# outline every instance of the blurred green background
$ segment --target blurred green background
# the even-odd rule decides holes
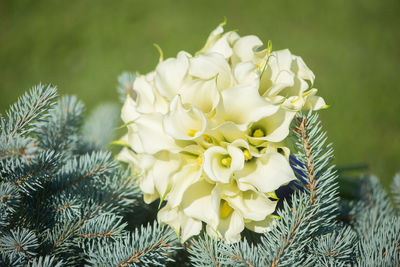
[[[227,16],[227,30],[238,29],[241,35],[255,34],[265,41],[272,40],[274,50],[289,48],[293,53],[301,56],[316,75],[316,87],[332,108],[321,112],[324,126],[336,152],[336,163],[340,166],[364,163],[369,164],[369,171],[379,175],[386,186],[400,168],[400,23],[400,0],[362,0],[300,1],[296,0],[262,1],[220,1],[216,0],[198,1],[179,0],[141,1],[128,0],[104,1],[71,0],[67,1],[15,0],[0,0],[0,112],[4,111],[23,92],[39,82],[52,83],[58,86],[60,94],[77,94],[91,110],[97,104],[104,101],[117,101],[116,84],[117,76],[124,71],[147,73],[156,66],[159,55],[152,43],[159,44],[167,57],[176,55],[179,50],[185,50],[192,53],[201,48],[210,32]]]

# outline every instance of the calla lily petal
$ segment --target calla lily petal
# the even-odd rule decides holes
[[[246,85],[238,85],[222,92],[222,100],[217,107],[217,111],[216,120],[221,122],[227,121],[231,121],[239,125],[242,130],[246,129],[248,124],[258,120],[263,117],[272,115],[278,111],[279,106],[271,104],[271,103],[264,99],[259,95],[257,87]]]
[[[230,243],[234,243],[239,241],[241,237],[240,233],[244,230],[244,223],[243,218],[238,212],[234,211],[227,217],[222,219],[221,219],[217,229],[214,229],[208,225],[207,226],[206,230],[209,235],[214,237],[217,238],[223,238],[228,244]]]
[[[159,91],[161,95],[162,95],[169,99],[173,98],[177,93],[187,75],[189,66],[189,57],[192,57],[187,53],[182,51],[178,53],[177,58],[170,58],[164,61],[160,62],[156,69],[155,84]]]
[[[217,89],[222,90],[228,88],[231,83],[231,72],[230,67],[223,56],[218,53],[211,53],[209,54],[199,55],[195,57],[190,60],[190,67],[189,74],[194,77],[200,78],[204,80],[211,79],[217,77]]]
[[[242,150],[237,147],[233,145],[228,145],[227,150],[232,160],[231,159],[231,164],[230,168],[232,172],[242,169],[244,165],[245,159],[244,155]]]
[[[137,153],[146,153],[153,154],[158,152],[162,150],[168,150],[174,152],[180,151],[181,149],[170,136],[165,133],[162,124],[163,116],[159,113],[151,113],[149,114],[143,114],[138,118],[132,124],[128,125],[128,139],[131,146]]]
[[[200,177],[202,168],[197,164],[191,164],[185,166],[178,172],[174,175],[173,180],[173,184],[170,193],[168,197],[168,203],[171,207],[175,207],[179,205],[186,190],[190,185],[198,181]]]
[[[215,202],[212,198],[212,191],[214,186],[204,180],[200,180],[193,184],[186,190],[183,198],[181,204],[184,214],[195,219],[203,221],[210,225],[215,226],[219,224],[218,206],[216,206]]]
[[[259,87],[260,79],[260,71],[256,65],[250,62],[242,62],[237,64],[236,64],[233,69],[233,74],[235,78],[236,82],[236,84],[247,84],[252,85],[256,87]]]
[[[181,219],[182,226],[181,227],[181,242],[185,242],[186,240],[192,236],[197,235],[199,234],[202,228],[202,222],[200,221],[187,216],[183,216],[183,219]]]
[[[255,221],[251,220],[245,223],[245,227],[250,230],[259,233],[264,233],[272,230],[273,224],[274,219],[272,215],[268,215],[264,220],[260,221]]]
[[[192,105],[186,108],[182,103],[182,98],[178,95],[171,101],[169,111],[163,120],[163,125],[166,133],[167,133],[175,139],[182,140],[192,140],[202,135],[206,127],[206,119],[203,113],[198,109]]]
[[[228,158],[229,154],[227,150],[223,148],[218,146],[213,147],[209,148],[205,151],[204,156],[204,170],[211,180],[216,182],[229,183],[232,172],[230,168],[230,163],[228,167],[228,165],[223,165],[223,159]]]
[[[121,117],[122,121],[125,123],[130,123],[137,119],[140,115],[137,111],[137,109],[136,102],[129,96],[127,96],[127,97],[122,108]]]
[[[180,169],[182,162],[181,158],[176,154],[171,153],[166,151],[161,151],[156,154],[154,163],[148,174],[152,176],[154,183],[156,189],[160,196],[164,196],[168,191],[170,187],[172,180],[172,176]]]
[[[189,103],[194,105],[198,108],[205,113],[208,113],[215,109],[220,99],[220,95],[217,88],[217,78],[214,78],[206,80],[198,79],[194,79],[191,81],[186,83],[180,92],[182,99],[183,103]]]
[[[257,221],[264,220],[266,216],[274,212],[277,202],[269,200],[268,198],[257,193],[253,191],[246,191],[234,197],[226,198],[226,200],[230,206],[240,213],[244,218]]]
[[[237,178],[238,185],[241,190],[244,191],[251,189],[250,185],[255,187],[258,191],[266,193],[274,191],[284,184],[296,179],[294,173],[285,157],[280,154],[276,152],[265,153],[262,157],[257,158],[257,161],[252,162],[248,162],[243,170],[237,172],[236,176],[241,178]]]
[[[241,62],[252,61],[255,53],[255,49],[263,45],[262,41],[256,36],[252,35],[250,35],[241,38],[237,40],[233,48],[234,52],[237,57]]]
[[[313,72],[308,68],[302,58],[298,56],[292,56],[294,61],[294,71],[299,74],[297,75],[302,79],[309,80],[311,83],[312,85],[314,82],[315,76]]]
[[[272,142],[280,142],[288,136],[289,132],[289,127],[291,122],[295,116],[296,112],[280,109],[278,112],[270,116],[264,118],[252,124],[251,128],[257,128],[264,129],[265,136],[257,138],[249,137],[249,139],[255,139],[253,140],[259,139]]]
[[[244,139],[245,137],[245,133],[239,129],[238,125],[230,121],[228,121],[221,124],[213,129],[214,130],[222,134],[222,135],[228,142],[232,142],[237,139]]]

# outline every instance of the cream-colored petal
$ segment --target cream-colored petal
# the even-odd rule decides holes
[[[152,155],[148,155],[142,154],[137,158],[139,159],[138,163],[140,167],[142,170],[142,172],[137,181],[139,185],[139,186],[144,193],[147,194],[151,195],[158,194],[155,189],[153,178],[153,175],[148,173],[150,169],[149,167],[153,165],[156,160]]]
[[[277,202],[269,200],[267,197],[260,194],[256,192],[249,190],[230,198],[226,198],[226,200],[231,207],[242,215],[244,218],[257,221],[264,220],[267,215],[272,214],[275,210]]]
[[[203,113],[198,109],[192,105],[188,105],[185,107],[182,103],[182,98],[178,95],[173,99],[170,104],[169,111],[166,115],[163,120],[163,127],[166,133],[167,133],[175,139],[182,140],[192,140],[202,135],[207,126],[207,122],[205,117]]]
[[[179,171],[173,176],[173,180],[172,187],[169,194],[167,198],[168,203],[171,207],[175,207],[179,205],[186,190],[190,185],[198,181],[200,177],[202,169],[200,165],[196,164],[189,164],[191,165],[186,165]]]
[[[296,112],[290,111],[283,109],[279,109],[276,113],[270,116],[264,118],[254,123],[250,127],[250,135],[253,129],[262,129],[265,134],[266,135],[262,137],[256,138],[249,136],[249,140],[261,140],[273,142],[280,142],[288,136],[289,132],[289,127],[291,122],[295,116]]]
[[[274,191],[284,184],[296,179],[292,169],[284,156],[276,152],[269,152],[271,153],[266,153],[261,157],[246,163],[244,169],[240,171],[238,171],[235,175],[237,178],[238,185],[241,190],[250,190],[253,185],[258,191],[266,193]]]
[[[121,118],[124,123],[129,123],[137,119],[140,115],[137,111],[137,109],[136,102],[128,95],[126,99],[122,108],[121,114]]]
[[[228,38],[230,33],[226,33],[217,40],[215,40],[217,41],[204,52],[207,53],[218,53],[222,55],[226,58],[228,58],[232,56],[233,51],[230,45],[229,40]]]
[[[133,89],[137,94],[136,102],[137,104],[137,110],[140,112],[144,112],[146,113],[155,111],[154,110],[154,104],[155,98],[153,90],[153,86],[149,83],[144,75],[141,75],[136,78],[133,85]]]
[[[128,129],[127,140],[126,140],[132,150],[133,149],[136,153],[138,152],[140,153],[144,151],[143,145],[135,129],[136,129],[135,125],[128,125]]]
[[[228,121],[221,124],[212,130],[215,131],[219,132],[228,142],[232,142],[237,139],[244,139],[246,136],[244,132],[239,129],[238,125],[230,121]]]
[[[272,215],[268,215],[264,220],[260,221],[256,221],[250,220],[247,222],[245,222],[245,227],[250,230],[259,233],[264,233],[272,230],[272,229],[274,225],[273,223],[274,219]]]
[[[252,85],[256,87],[259,87],[260,77],[260,71],[258,67],[254,64],[250,62],[243,62],[236,64],[233,69],[233,74],[235,78],[236,82],[236,84],[242,84],[246,85],[247,84]]]
[[[158,222],[162,224],[167,224],[172,227],[176,234],[181,237],[181,242],[185,242],[189,237],[196,235],[201,231],[202,225],[201,221],[192,218],[185,215],[178,207],[172,208],[167,204],[158,212],[157,217]]]
[[[172,227],[172,228],[178,236],[179,235],[181,226],[181,212],[178,207],[174,208],[172,208],[167,204],[157,212],[157,219],[160,224],[167,224]]]
[[[191,76],[205,80],[216,78],[217,80],[217,87],[220,91],[225,89],[229,87],[231,83],[231,73],[230,66],[222,55],[218,53],[211,53],[209,54],[201,54],[195,57],[190,59],[190,68],[189,73]]]
[[[181,235],[180,233],[181,238],[181,242],[185,242],[187,239],[191,237],[199,234],[202,228],[202,222],[200,221],[187,216],[182,216],[181,229]]]
[[[284,89],[294,85],[294,80],[295,74],[291,71],[292,56],[289,50],[285,49],[285,50],[276,51],[272,52],[268,59],[268,63],[263,72],[261,77],[260,88],[260,94],[266,97],[271,97],[275,96],[280,93]]]
[[[309,80],[311,83],[312,85],[314,82],[315,76],[313,72],[309,69],[301,57],[297,56],[293,56],[293,62],[292,67],[294,72],[302,79]]]
[[[183,103],[189,103],[194,105],[202,111],[202,112],[207,113],[211,112],[217,105],[220,99],[220,95],[217,88],[217,78],[207,80],[195,79],[187,82],[179,93],[182,97]]]
[[[286,97],[287,98],[300,96],[301,97],[304,93],[305,91],[309,89],[309,84],[304,80],[296,76],[294,76],[293,80],[293,84],[284,88],[284,89],[279,92],[279,94]]]
[[[224,166],[222,163],[223,159],[229,157],[229,154],[227,150],[219,146],[215,146],[207,149],[204,153],[204,170],[210,179],[216,182],[229,183],[231,176],[232,172],[229,166]]]
[[[181,149],[175,142],[173,138],[166,134],[164,130],[162,125],[163,115],[159,113],[151,113],[149,114],[143,114],[138,118],[132,124],[128,125],[128,136],[129,142],[132,148],[138,153],[144,153],[153,154],[159,151],[164,150],[168,150],[172,152],[177,152],[181,150]]]
[[[261,87],[265,87],[265,91],[262,95],[269,98],[277,96],[283,90],[288,87],[294,86],[295,76],[291,71],[286,70],[282,70],[277,73],[273,80],[268,81],[263,77],[267,77],[268,76],[263,76],[262,85]],[[268,75],[269,71],[264,75]]]
[[[181,87],[184,80],[188,72],[189,64],[189,60],[190,54],[183,51],[178,53],[177,58],[170,58],[164,61],[160,62],[156,69],[155,84],[160,94],[164,96],[169,99],[173,98]]]
[[[157,199],[161,198],[160,197],[160,196],[157,192],[153,194],[149,194],[145,193],[143,195],[144,202],[147,204],[150,204],[151,203]]]
[[[305,103],[305,99],[303,97],[299,96],[293,96],[288,98],[287,98],[283,104],[281,106],[286,109],[290,111],[294,111],[297,112],[301,110]]]
[[[278,105],[273,105],[259,95],[257,87],[246,85],[239,85],[223,91],[222,94],[222,98],[217,108],[217,113],[215,120],[221,124],[227,121],[231,121],[237,124],[241,130],[245,130],[250,123],[258,120],[265,116],[269,116],[278,111],[279,107]]]
[[[263,155],[258,151],[257,147],[255,147],[251,145],[246,141],[244,140],[245,138],[243,139],[237,139],[232,142],[231,145],[239,148],[242,150],[245,158],[245,160],[249,160],[253,157],[259,157]]]
[[[233,211],[227,218],[221,219],[217,229],[219,233],[220,237],[221,235],[227,243],[234,243],[240,241],[241,236],[240,234],[244,229],[244,223],[243,218],[240,214],[239,212]]]
[[[241,149],[233,145],[228,145],[227,150],[231,158],[231,164],[230,168],[232,172],[240,170],[243,168],[245,160],[243,152]]]
[[[213,47],[215,44],[221,37],[224,31],[223,27],[225,24],[225,22],[219,24],[216,29],[213,30],[208,37],[205,45],[204,46],[197,54],[204,53]]]
[[[170,189],[173,175],[181,168],[182,163],[182,159],[178,154],[174,154],[167,151],[160,151],[155,156],[155,160],[152,167],[149,171],[149,176],[151,173],[154,183],[155,187],[160,196],[163,197],[167,194]]]
[[[181,206],[185,215],[204,222],[213,226],[216,226],[219,222],[218,207],[212,197],[212,191],[215,186],[209,183],[204,180],[200,180],[190,186],[186,191],[182,199]]]
[[[229,183],[225,184],[221,183],[217,183],[215,186],[216,193],[221,197],[224,198],[228,197],[232,197],[236,196],[241,193],[241,192],[237,186],[237,184],[235,180],[233,180]]]
[[[303,109],[308,110],[318,110],[327,108],[328,106],[325,102],[323,98],[319,96],[315,96],[315,95],[308,98],[307,99],[305,104],[303,108]]]
[[[234,45],[233,48],[234,53],[237,58],[234,63],[235,64],[239,62],[241,62],[252,61],[255,53],[255,49],[256,49],[264,44],[262,42],[257,36],[252,35],[246,36],[245,36],[237,40]]]
[[[131,150],[126,147],[125,146],[117,156],[117,160],[120,161],[125,162],[130,164],[135,165],[139,162],[137,158],[137,155]]]
[[[147,194],[151,194],[149,195],[155,194],[156,190],[155,192],[154,182],[152,178],[152,176],[145,176],[139,180],[139,186],[142,191]],[[158,196],[158,193],[157,194]]]

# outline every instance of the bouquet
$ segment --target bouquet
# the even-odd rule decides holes
[[[140,176],[138,182],[147,204],[160,198],[160,205],[165,202],[158,214],[158,221],[171,226],[183,241],[200,232],[205,222],[207,234],[216,238],[221,238],[228,242],[240,241],[240,233],[246,228],[259,233],[270,230],[277,202],[276,189],[296,179],[289,162],[290,151],[286,141],[293,118],[302,110],[316,110],[327,107],[323,98],[316,95],[318,89],[312,88],[314,75],[301,58],[292,54],[289,50],[272,51],[270,41],[264,49],[263,43],[256,35],[240,36],[234,31],[224,32],[222,23],[210,35],[204,47],[193,56],[185,51],[179,52],[176,58],[161,59],[155,70],[147,74],[137,76],[123,106],[122,118],[129,131],[123,138],[127,145],[118,156],[120,160],[128,162]]]

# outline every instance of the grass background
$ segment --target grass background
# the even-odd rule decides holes
[[[117,76],[124,71],[137,71],[145,73],[153,69],[158,61],[158,54],[152,44],[156,43],[161,46],[166,56],[175,56],[180,49],[193,53],[201,48],[209,34],[226,16],[228,20],[227,30],[238,29],[241,35],[255,34],[265,41],[272,40],[274,50],[288,48],[294,53],[301,56],[316,75],[315,87],[320,89],[319,93],[332,106],[329,110],[321,112],[323,123],[336,152],[336,163],[340,166],[364,163],[369,164],[369,171],[378,175],[386,186],[400,167],[400,56],[400,2],[396,0],[336,0],[320,1],[316,0],[242,1],[223,1],[213,0],[195,1],[181,0],[139,1],[129,0],[105,1],[71,0],[67,1],[19,0],[0,0],[0,112],[4,111],[23,92],[39,82],[56,84],[61,94],[75,94],[87,104],[89,110],[102,101],[117,101],[117,94],[115,89]]]

